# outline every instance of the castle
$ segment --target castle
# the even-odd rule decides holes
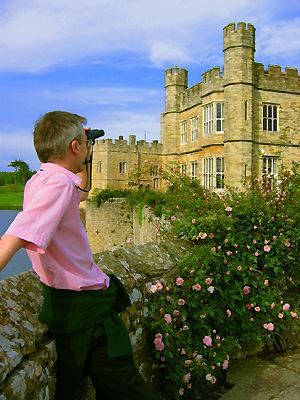
[[[129,172],[133,165],[141,165],[145,159],[153,164],[153,174],[139,184],[144,187],[159,189],[161,184],[155,171],[175,160],[180,166],[181,172],[199,180],[207,189],[222,189],[224,177],[229,184],[240,186],[241,178],[251,175],[262,177],[266,174],[275,174],[278,170],[278,157],[279,153],[284,166],[300,159],[300,79],[297,68],[286,68],[285,72],[281,72],[281,67],[270,65],[266,71],[264,65],[255,62],[255,26],[241,22],[236,25],[232,22],[224,28],[224,65],[222,73],[219,67],[215,67],[202,74],[202,81],[188,89],[188,72],[183,68],[168,68],[165,73],[165,111],[161,117],[161,145],[155,140],[151,145],[144,141],[135,142],[135,136],[130,136],[129,144],[121,137],[113,143],[111,139],[101,139],[95,146],[93,173],[93,186],[101,188],[125,188]]]

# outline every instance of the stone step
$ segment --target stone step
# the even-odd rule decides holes
[[[222,400],[300,400],[300,353],[296,353],[282,357],[278,357],[272,361],[267,361],[256,357],[237,360],[233,361],[230,365],[227,371],[227,383],[234,385],[232,389],[222,396]]]

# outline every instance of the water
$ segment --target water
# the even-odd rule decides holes
[[[26,250],[22,248],[17,252],[7,265],[0,273],[0,281],[9,277],[31,269],[32,268],[31,263],[27,255]],[[20,211],[12,210],[0,210],[0,237],[4,234],[8,227],[14,219],[15,217]]]

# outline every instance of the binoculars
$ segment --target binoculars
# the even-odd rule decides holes
[[[93,146],[94,144],[96,139],[98,139],[100,137],[104,136],[105,132],[103,130],[93,129],[91,130],[87,130],[85,131],[87,138],[90,142]]]

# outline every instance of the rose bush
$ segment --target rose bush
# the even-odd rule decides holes
[[[167,286],[159,282],[153,282],[150,293],[148,324],[153,336],[155,354],[160,363],[163,389],[167,399],[190,398],[195,400],[206,384],[213,385],[222,380],[230,359],[230,354],[243,343],[259,341],[267,346],[271,344],[278,349],[285,349],[289,338],[284,331],[288,328],[289,332],[299,328],[299,282],[300,278],[299,259],[300,207],[299,185],[300,181],[299,168],[295,162],[291,171],[283,168],[277,180],[266,177],[264,181],[254,178],[245,180],[243,190],[227,187],[222,194],[206,190],[197,182],[179,174],[175,166],[164,175],[168,186],[168,200],[165,206],[165,214],[173,228],[174,235],[189,240],[194,246],[179,267],[181,272],[176,279]]]

